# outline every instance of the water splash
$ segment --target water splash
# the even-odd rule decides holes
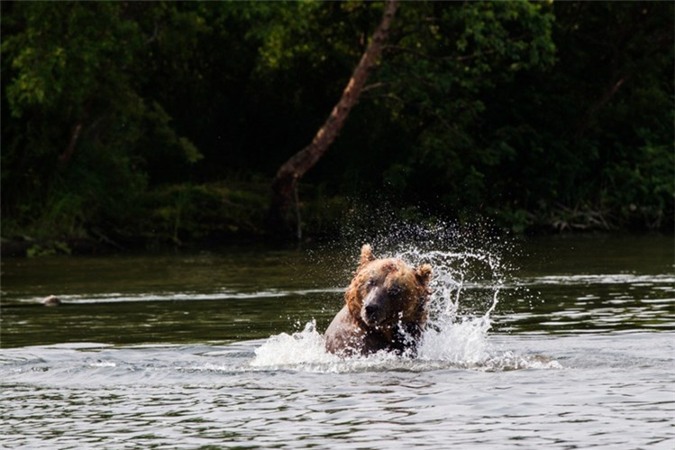
[[[329,364],[340,360],[336,356],[326,352],[324,338],[316,329],[316,322],[312,320],[306,324],[303,331],[291,334],[283,333],[270,337],[263,345],[255,350],[256,358],[251,362],[251,366],[267,368],[274,367],[278,368],[302,365]]]
[[[491,315],[498,306],[500,293],[505,285],[510,268],[504,263],[503,252],[514,250],[506,244],[483,233],[470,233],[455,227],[438,222],[422,226],[394,227],[371,240],[376,257],[398,257],[415,267],[426,262],[434,268],[430,287],[432,291],[427,328],[423,334],[416,358],[401,357],[385,352],[343,359],[325,352],[323,336],[318,332],[314,321],[308,323],[302,331],[289,335],[284,333],[270,338],[257,350],[251,366],[261,368],[281,368],[307,370],[339,371],[397,369],[422,370],[439,367],[452,367],[491,371],[512,370],[526,368],[559,368],[559,363],[537,356],[522,356],[510,351],[497,351],[490,343]]]

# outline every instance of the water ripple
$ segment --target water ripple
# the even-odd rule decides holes
[[[675,410],[672,394],[674,343],[672,333],[536,338],[502,336],[493,343],[494,355],[506,355],[510,347],[513,355],[550,354],[563,363],[565,370],[536,369],[488,372],[417,361],[380,361],[368,368],[357,361],[352,371],[316,371],[299,363],[281,368],[255,366],[256,351],[268,342],[259,340],[227,345],[113,347],[95,345],[38,347],[3,351],[0,378],[3,395],[0,399],[0,430],[5,448],[165,448],[210,446],[272,448],[368,448],[450,447],[528,448],[545,444],[552,448],[602,446],[623,449],[651,446],[667,448],[673,443],[672,415]]]

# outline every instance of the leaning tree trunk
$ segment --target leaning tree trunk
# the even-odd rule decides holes
[[[362,56],[338,102],[323,125],[317,132],[310,144],[295,154],[280,167],[272,183],[272,196],[270,208],[268,215],[268,224],[272,231],[286,233],[292,229],[291,208],[295,202],[296,213],[295,217],[297,236],[301,238],[301,231],[297,200],[297,185],[299,181],[319,160],[326,152],[341,130],[351,109],[357,102],[372,68],[376,65],[388,36],[390,26],[397,8],[397,0],[387,0],[382,19],[373,35],[370,43]]]

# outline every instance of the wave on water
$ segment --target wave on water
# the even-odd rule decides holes
[[[543,276],[519,280],[518,284],[523,286],[528,285],[594,285],[603,284],[612,285],[629,284],[637,286],[650,286],[656,284],[671,285],[675,284],[675,276],[664,274],[639,275],[630,273],[621,273],[617,274],[589,274],[567,275],[555,275]]]
[[[259,291],[243,292],[224,290],[220,292],[210,293],[178,292],[131,294],[117,293],[95,294],[82,295],[78,294],[68,295],[58,295],[63,304],[92,304],[138,302],[202,301],[223,300],[240,300],[264,298],[279,298],[293,296],[303,296],[337,292],[338,288],[328,288],[326,289],[310,289],[288,290],[271,289]],[[40,304],[44,297],[30,297],[19,301],[28,304]]]
[[[425,245],[414,243],[407,246],[391,245],[398,236],[392,236],[388,242],[384,242],[384,253],[374,245],[375,252],[382,257],[397,257],[414,266],[427,262],[433,266],[429,319],[415,357],[401,356],[382,351],[371,355],[342,358],[325,351],[323,335],[317,330],[315,321],[308,322],[302,331],[291,334],[284,333],[270,337],[256,351],[250,367],[265,370],[288,370],[342,372],[369,370],[432,370],[438,368],[450,368],[495,371],[526,369],[554,369],[562,367],[558,362],[542,355],[520,355],[515,352],[496,349],[490,342],[491,316],[498,304],[500,291],[504,288],[508,269],[504,266],[494,245],[487,249],[473,249],[465,247],[458,251],[430,249],[437,241],[424,241]],[[464,288],[471,285],[470,292]]]

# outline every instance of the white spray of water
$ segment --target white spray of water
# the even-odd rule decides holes
[[[461,252],[429,249],[435,242],[426,240],[422,246],[418,241],[405,247],[400,244],[399,236],[392,236],[389,242],[379,242],[378,256],[400,258],[414,266],[428,262],[433,268],[433,276],[430,286],[432,293],[429,305],[429,318],[426,329],[422,336],[416,357],[400,356],[385,352],[343,359],[325,351],[323,335],[318,332],[314,321],[308,323],[302,331],[291,335],[284,333],[271,337],[255,351],[255,356],[250,366],[264,369],[286,369],[333,372],[400,369],[421,370],[443,367],[468,368],[478,370],[511,370],[525,368],[559,368],[559,363],[539,357],[524,357],[512,352],[497,351],[491,347],[488,333],[491,327],[490,316],[498,305],[500,291],[504,285],[507,271],[498,255],[493,251],[462,248]]]
[[[504,275],[500,258],[488,252],[474,250],[459,252],[433,250],[429,251],[420,251],[416,249],[410,249],[395,255],[415,265],[427,262],[432,265],[434,272],[430,287],[432,291],[427,329],[423,335],[418,352],[418,359],[429,361],[442,361],[460,367],[476,367],[482,365],[491,358],[488,336],[488,332],[491,327],[490,315],[497,306]],[[465,289],[475,290],[473,301],[461,310]],[[486,305],[482,310],[481,305]]]
[[[250,364],[254,367],[266,367],[273,366],[277,367],[305,365],[330,364],[340,360],[337,356],[326,352],[324,338],[316,329],[316,322],[313,320],[305,325],[304,329],[291,335],[284,333],[270,337],[262,346],[255,350],[256,357]]]

